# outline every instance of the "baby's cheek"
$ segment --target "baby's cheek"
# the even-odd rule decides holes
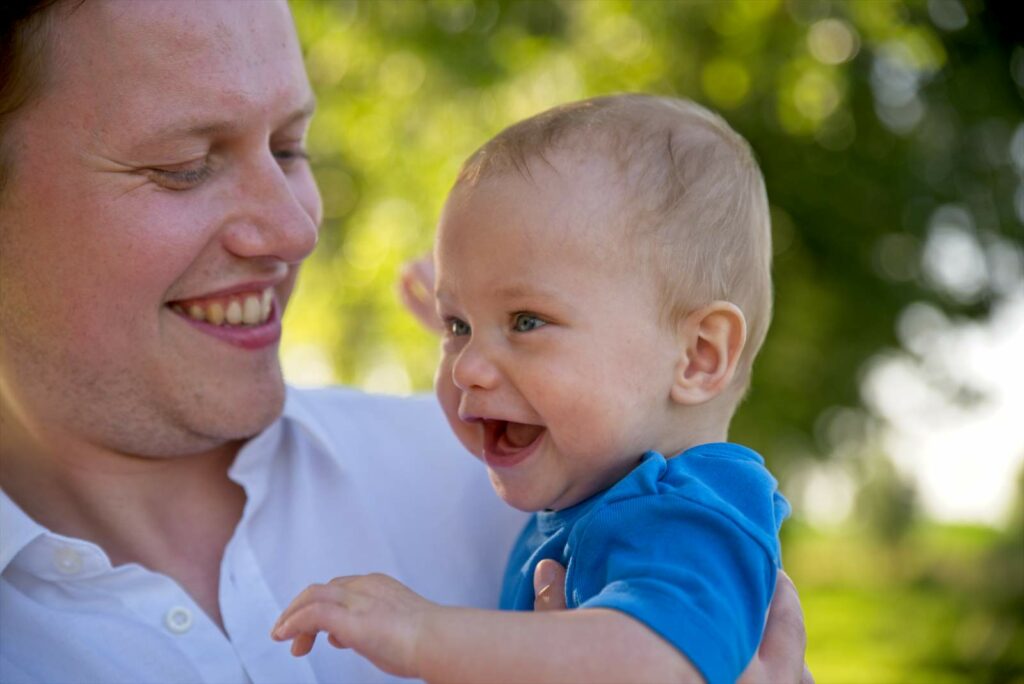
[[[455,435],[466,449],[479,458],[483,456],[483,430],[480,423],[467,423],[459,418],[457,409],[458,405],[457,399],[450,407],[445,405],[446,400],[439,397],[450,427]]]
[[[435,393],[444,414],[452,430],[464,447],[478,457],[482,457],[483,437],[481,425],[463,422],[459,417],[458,410],[461,399],[461,390],[452,382],[450,369],[445,359],[439,367],[435,380]]]
[[[627,459],[635,441],[628,408],[619,406],[613,407],[600,402],[577,401],[575,408],[566,418],[559,439],[561,448],[588,462],[593,468],[602,468],[607,462]]]
[[[618,407],[613,407],[611,403],[603,400],[603,396],[593,396],[578,395],[574,397],[564,396],[568,410],[563,413],[561,423],[568,432],[574,442],[579,444],[604,443],[616,430],[619,423]]]
[[[467,424],[460,421],[456,424],[452,424],[453,430],[456,435],[465,448],[478,458],[483,459],[483,441],[482,428],[476,424]]]

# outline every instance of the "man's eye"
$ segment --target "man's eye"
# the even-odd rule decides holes
[[[528,332],[544,326],[547,322],[532,314],[526,313],[518,313],[513,316],[512,329],[516,332]]]
[[[282,166],[287,166],[299,162],[309,160],[309,153],[303,148],[284,148],[274,151],[273,155]]]
[[[462,336],[469,335],[471,331],[470,326],[463,321],[457,318],[450,318],[446,323],[447,332],[454,336]]]
[[[210,165],[204,162],[201,166],[177,170],[154,168],[148,170],[151,178],[160,185],[172,190],[187,190],[197,186],[207,179],[213,173]]]

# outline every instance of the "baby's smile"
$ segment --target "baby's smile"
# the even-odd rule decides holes
[[[539,442],[546,430],[545,426],[520,423],[502,420],[485,419],[482,421],[484,432],[484,457],[491,465],[512,465],[521,461],[533,451],[532,447]]]

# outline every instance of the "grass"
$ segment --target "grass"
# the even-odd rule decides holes
[[[1024,616],[1005,616],[999,601],[1015,607],[1024,593],[1021,565],[1002,563],[995,568],[991,549],[1000,542],[999,532],[985,528],[929,525],[919,525],[897,544],[884,544],[855,529],[820,531],[794,523],[785,537],[785,567],[800,589],[809,639],[806,659],[818,684],[938,684],[966,682],[1024,682],[1024,654],[1015,655]]]

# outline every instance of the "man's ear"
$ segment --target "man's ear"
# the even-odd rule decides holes
[[[746,322],[742,311],[734,304],[722,301],[717,301],[690,313],[678,324],[680,357],[675,369],[675,375],[670,395],[674,402],[687,405],[695,405],[709,401],[722,392],[732,380],[746,341]]]

